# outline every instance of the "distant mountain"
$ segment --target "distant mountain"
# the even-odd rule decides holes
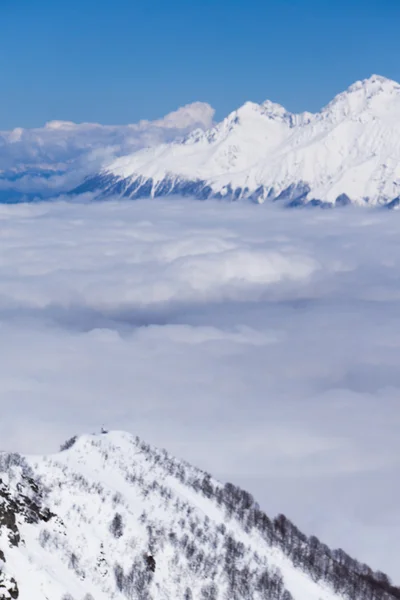
[[[248,102],[217,125],[205,131],[197,130],[180,140],[139,151],[117,159],[75,189],[75,193],[93,191],[103,196],[114,195],[135,198],[155,197],[176,194],[204,199],[213,197],[233,200],[247,198],[257,202],[282,201],[289,205],[314,204],[321,205],[366,204],[399,205],[400,191],[400,84],[374,74],[371,78],[356,83],[335,98],[318,113],[291,114],[280,105],[267,101],[260,105]]]
[[[214,110],[206,103],[197,102],[180,108],[161,119],[150,121],[144,120],[134,124],[113,126],[94,123],[77,123],[62,121],[51,121],[43,127],[30,129],[16,128],[11,131],[0,131],[0,202],[11,202],[52,196],[69,190],[80,183],[85,177],[98,171],[102,166],[119,156],[134,152],[142,148],[169,142],[188,133],[197,128],[206,129],[212,125]]]
[[[219,483],[210,476],[124,433],[113,432],[70,439],[59,454],[45,457],[23,457],[17,454],[0,453],[0,600],[41,600],[316,600],[391,600],[400,598],[400,589],[393,587],[387,577],[352,559],[341,550],[331,550],[314,537],[307,537],[282,515],[272,520],[262,512],[250,494],[233,485]]]

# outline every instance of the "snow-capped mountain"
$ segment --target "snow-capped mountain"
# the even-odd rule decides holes
[[[393,587],[387,577],[352,559],[341,550],[331,550],[314,537],[308,538],[282,515],[272,520],[263,513],[250,495],[231,484],[218,483],[207,474],[156,449],[125,433],[115,432],[74,438],[64,444],[59,454],[45,457],[23,457],[17,454],[0,454],[0,600],[121,600],[125,599],[152,600],[276,600],[391,600],[400,598],[400,589]]]
[[[173,194],[188,195],[203,199],[211,197],[233,199],[249,198],[258,202],[269,200],[281,200],[293,205],[307,203],[333,205],[340,205],[348,203],[398,205],[400,193],[400,84],[374,74],[370,79],[357,82],[346,91],[338,95],[318,113],[291,114],[279,105],[268,101],[260,105],[248,102],[217,125],[205,131],[196,130],[182,140],[142,150],[115,160],[93,177],[86,180],[75,192],[96,191],[103,195],[115,194],[132,198],[153,197]]]

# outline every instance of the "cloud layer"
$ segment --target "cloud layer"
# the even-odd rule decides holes
[[[356,210],[284,212],[273,207],[173,200],[148,202],[66,203],[0,206],[0,376],[1,438],[3,448],[35,453],[55,450],[61,440],[73,434],[108,427],[128,430],[204,468],[224,480],[231,480],[251,490],[269,513],[284,512],[301,527],[396,576],[400,519],[397,496],[400,490],[399,391],[400,321],[397,314],[400,297],[400,257],[398,237],[400,214]]]

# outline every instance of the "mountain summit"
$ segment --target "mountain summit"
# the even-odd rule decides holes
[[[74,193],[93,191],[103,196],[114,195],[136,198],[154,197],[175,194],[202,198],[250,199],[257,202],[279,200],[291,205],[308,204],[336,205],[345,203],[397,205],[400,192],[400,84],[374,74],[371,78],[357,82],[336,97],[318,113],[292,114],[278,104],[269,101],[259,104],[247,102],[220,123],[205,131],[198,129],[179,141],[142,150],[116,160],[102,169],[96,176],[88,178]]]
[[[263,513],[250,494],[229,483],[224,485],[205,473],[125,433],[113,432],[73,438],[64,444],[59,454],[45,457],[24,457],[17,454],[0,453],[0,600],[7,600],[267,600],[392,600],[400,598],[400,589],[393,587],[387,577],[352,559],[341,550],[331,550],[316,538],[304,536],[283,514],[272,520]]]

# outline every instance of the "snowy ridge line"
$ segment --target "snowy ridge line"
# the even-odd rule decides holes
[[[61,600],[160,599],[259,600],[327,600],[352,599],[391,600],[400,598],[400,589],[393,586],[388,577],[354,560],[341,550],[331,550],[314,537],[303,535],[283,514],[271,520],[261,510],[250,494],[231,484],[221,484],[209,475],[125,433],[112,432],[107,434],[70,438],[60,454],[44,457],[24,457],[14,454],[0,454],[0,600]]]
[[[135,199],[174,195],[192,196],[199,199],[217,198],[231,201],[245,199],[259,203],[266,201],[280,201],[289,206],[309,205],[324,206],[341,206],[352,203],[360,205],[370,204],[398,208],[400,200],[400,84],[375,74],[371,78],[356,83],[335,98],[318,113],[291,114],[281,106],[268,101],[260,105],[248,102],[221,122],[207,130],[197,129],[183,139],[141,150],[116,159],[74,189],[73,194],[93,192],[100,197],[113,195]]]

